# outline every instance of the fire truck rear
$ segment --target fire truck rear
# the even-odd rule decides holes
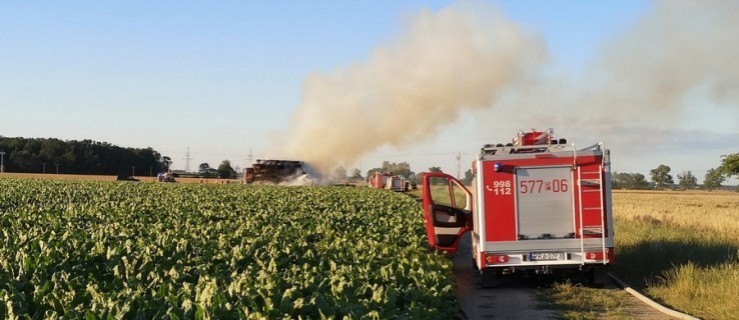
[[[410,184],[406,181],[405,177],[391,173],[385,172],[376,172],[368,179],[368,186],[379,189],[386,189],[398,192],[407,192],[410,188]]]
[[[599,285],[607,281],[607,268],[614,260],[614,239],[611,200],[609,151],[600,143],[579,150],[562,139],[556,140],[550,131],[519,133],[511,144],[484,145],[472,166],[474,177],[471,192],[455,178],[442,173],[425,173],[423,180],[423,201],[429,242],[433,247],[455,254],[462,234],[471,231],[473,265],[481,271],[483,286],[494,286],[502,276],[524,273],[547,274],[555,272],[584,272],[592,284]]]

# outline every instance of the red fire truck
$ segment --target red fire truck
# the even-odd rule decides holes
[[[386,186],[387,180],[391,175],[391,174],[384,172],[375,172],[370,178],[369,176],[368,184],[370,187],[380,189],[384,189]]]
[[[423,179],[423,200],[428,238],[431,246],[450,253],[456,253],[462,235],[471,230],[471,244],[474,266],[480,270],[483,287],[495,286],[500,278],[507,275],[525,273],[545,274],[568,271],[585,273],[592,284],[604,284],[608,278],[606,269],[614,260],[614,239],[611,198],[609,151],[600,143],[579,149],[567,144],[566,139],[555,140],[551,129],[545,132],[534,131],[518,134],[510,144],[484,145],[472,166],[474,177],[471,192],[456,179],[443,173],[425,173]]]
[[[368,183],[370,187],[381,189],[387,189],[398,192],[403,192],[408,191],[410,185],[406,183],[405,177],[391,173],[385,172],[375,172],[373,176],[370,177]]]

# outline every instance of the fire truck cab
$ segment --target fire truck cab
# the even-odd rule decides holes
[[[607,281],[607,268],[614,260],[614,236],[612,214],[609,151],[600,143],[578,150],[563,139],[555,140],[550,131],[519,133],[510,144],[484,145],[471,167],[475,177],[469,190],[456,179],[443,173],[425,173],[423,177],[423,206],[429,244],[437,249],[451,253],[457,253],[461,236],[470,231],[473,264],[481,273],[482,285],[487,287],[495,286],[501,277],[519,273],[550,274],[556,272],[581,272],[587,274],[590,284],[601,285]]]

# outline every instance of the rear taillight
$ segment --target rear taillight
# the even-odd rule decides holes
[[[586,252],[585,255],[585,259],[590,260],[603,261],[604,259],[604,252],[602,251],[594,251],[592,252]],[[605,259],[609,261],[609,262],[613,262],[614,258],[614,252],[613,248],[607,248],[605,254]]]
[[[507,263],[509,261],[509,257],[510,256],[506,255],[487,254],[485,258],[485,261],[489,264],[503,263]]]
[[[597,251],[599,252],[586,252],[585,257],[586,259],[591,260],[603,260],[603,258],[604,256],[602,251]]]

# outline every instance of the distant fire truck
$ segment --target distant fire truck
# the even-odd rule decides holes
[[[591,284],[604,284],[607,279],[607,268],[614,260],[614,237],[612,211],[609,151],[600,143],[580,149],[568,144],[565,139],[555,140],[551,129],[546,132],[535,131],[518,134],[509,144],[485,145],[471,166],[474,176],[471,192],[455,178],[442,173],[425,173],[423,177],[423,201],[428,239],[431,246],[450,253],[456,253],[461,236],[471,230],[472,257],[475,265],[481,272],[483,286],[494,287],[502,276],[520,273],[549,274],[555,272],[583,272],[588,276]]]
[[[381,189],[387,189],[398,192],[404,192],[410,190],[410,184],[406,181],[405,177],[391,173],[385,172],[375,172],[369,179],[368,183],[370,187]]]

